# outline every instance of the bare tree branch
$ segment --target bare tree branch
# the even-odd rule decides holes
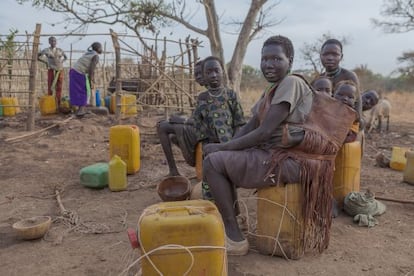
[[[414,30],[414,0],[384,0],[383,7],[381,11],[381,15],[386,19],[371,19],[371,22],[377,27],[382,28],[383,31],[387,33],[402,33],[409,32]]]

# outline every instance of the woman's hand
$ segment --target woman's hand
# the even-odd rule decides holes
[[[207,144],[203,145],[203,154],[206,156],[211,153],[219,151],[223,150],[222,149],[222,144],[218,143],[210,143],[212,144]]]

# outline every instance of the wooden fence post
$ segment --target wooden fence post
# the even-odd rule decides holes
[[[121,62],[120,47],[117,34],[111,29],[110,28],[110,32],[114,48],[115,54],[115,60],[116,64],[115,69],[115,79],[116,85],[115,83],[116,102],[116,106],[115,110],[116,118],[117,122],[119,123],[121,112],[120,103],[121,105],[121,88],[122,90],[121,83],[121,79],[120,81],[121,75]]]
[[[29,84],[29,111],[27,123],[27,130],[31,132],[34,128],[35,122],[35,92],[37,68],[37,60],[39,49],[39,45],[41,28],[41,24],[37,23],[36,26],[33,42],[32,52],[32,56],[30,69]]]

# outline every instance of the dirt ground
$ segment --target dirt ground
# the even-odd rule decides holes
[[[127,227],[135,228],[139,217],[144,208],[160,201],[156,191],[156,185],[168,171],[162,151],[155,134],[155,122],[163,116],[155,110],[146,110],[138,116],[122,120],[120,124],[137,124],[141,129],[141,169],[137,174],[128,176],[128,190],[121,192],[112,192],[107,188],[99,190],[88,189],[80,185],[79,169],[97,162],[107,162],[109,158],[109,127],[115,124],[114,117],[89,114],[84,118],[69,120],[66,124],[14,142],[4,142],[6,138],[15,137],[26,133],[23,115],[0,119],[0,275],[118,275],[140,255],[131,249],[126,232]],[[414,275],[414,205],[383,201],[387,207],[386,213],[379,217],[379,225],[371,228],[360,227],[352,223],[352,218],[343,213],[333,221],[329,248],[321,254],[309,252],[301,260],[289,261],[282,258],[261,255],[254,251],[254,243],[247,257],[229,257],[229,275]],[[369,189],[379,196],[414,201],[414,186],[402,182],[402,172],[375,166],[375,155],[378,150],[390,155],[392,146],[414,147],[414,116],[410,113],[411,119],[399,120],[391,118],[390,132],[381,134],[375,132],[368,141],[362,165],[361,190]],[[27,242],[18,239],[12,229],[12,224],[21,219],[45,214],[54,218],[49,233],[42,239]],[[76,227],[67,219],[63,220],[55,195],[55,189],[60,190],[63,207],[77,214],[79,219]],[[68,114],[36,118],[36,130],[66,119]],[[194,168],[188,167],[176,148],[180,172],[187,177],[195,177]],[[255,202],[249,201],[250,214],[255,214]],[[136,265],[127,274],[134,275],[138,269]],[[244,196],[249,196],[251,191],[239,191]]]

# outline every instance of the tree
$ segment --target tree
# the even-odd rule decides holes
[[[397,58],[398,61],[405,64],[405,66],[398,68],[398,70],[402,77],[404,77],[411,85],[414,84],[414,54],[413,50],[408,52],[403,52],[403,55]]]
[[[384,32],[389,33],[402,33],[409,32],[414,30],[414,0],[385,0],[384,3],[383,8],[381,11],[381,15],[386,18],[382,20],[378,19],[371,19],[375,26],[382,28]],[[398,69],[401,74],[401,78],[410,83],[414,82],[414,52],[410,51],[411,52],[405,52],[399,57],[397,59],[400,63],[404,63],[407,65]]]
[[[414,30],[414,1],[410,0],[384,0],[383,7],[381,11],[381,15],[386,18],[382,20],[378,19],[371,19],[372,23],[376,26],[382,28],[384,32],[389,33],[402,33],[412,31]]]
[[[184,0],[95,0],[91,1],[63,0],[56,1],[48,0],[15,0],[19,3],[31,2],[33,7],[46,8],[54,12],[61,13],[67,17],[61,22],[68,25],[74,23],[77,27],[73,31],[85,30],[91,24],[105,24],[109,25],[120,24],[137,35],[142,44],[149,49],[142,37],[142,31],[158,32],[163,27],[174,24],[179,24],[190,30],[208,38],[211,54],[220,58],[225,63],[219,18],[216,9],[215,0],[196,0],[194,5],[199,5],[203,8],[207,26],[201,28],[192,23],[197,11],[193,13]],[[248,44],[261,32],[269,27],[279,24],[281,20],[269,19],[271,12],[280,2],[274,2],[268,6],[264,6],[268,0],[251,0],[249,8],[244,19],[230,22],[230,26],[236,26],[238,35],[232,57],[229,63],[227,74],[230,86],[238,91],[240,86],[242,66]]]
[[[323,34],[313,42],[307,43],[305,41],[304,45],[300,50],[302,57],[305,62],[305,64],[311,67],[313,71],[313,75],[316,76],[320,74],[323,70],[322,64],[320,60],[320,51],[322,46],[325,41],[329,39],[334,37],[340,41],[343,45],[347,45],[349,40],[345,37],[336,37],[328,32]]]
[[[9,92],[11,89],[12,81],[11,83],[12,75],[13,59],[15,54],[16,48],[15,37],[18,32],[18,30],[14,29],[10,29],[9,32],[11,33],[9,33],[4,41],[0,38],[0,52],[4,52],[5,56],[7,60],[8,71],[9,79]]]

